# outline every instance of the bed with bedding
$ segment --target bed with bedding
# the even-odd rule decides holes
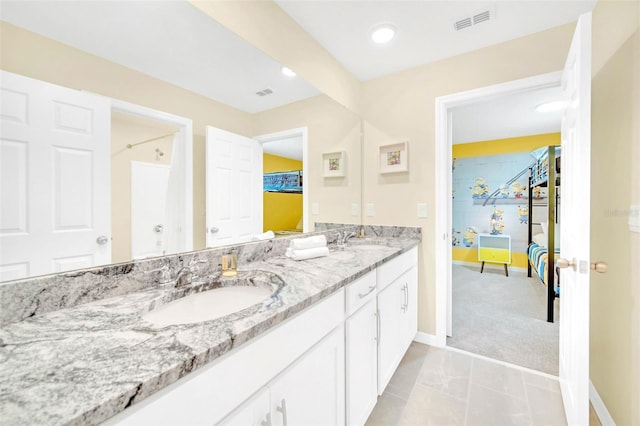
[[[546,246],[533,242],[528,246],[528,256],[530,264],[532,268],[543,284],[548,285],[547,281],[548,273],[547,269],[548,261],[548,250]],[[553,284],[556,295],[559,295],[559,276]],[[559,258],[560,254],[560,247],[554,249],[554,260]]]

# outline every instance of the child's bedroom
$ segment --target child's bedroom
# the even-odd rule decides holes
[[[454,143],[452,153],[453,160],[452,175],[453,186],[452,203],[452,316],[451,333],[447,341],[448,346],[550,374],[558,375],[558,337],[560,282],[553,260],[558,258],[561,226],[559,222],[561,199],[560,174],[560,132],[465,143]],[[556,253],[550,263],[548,252]]]

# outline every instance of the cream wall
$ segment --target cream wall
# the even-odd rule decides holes
[[[572,23],[549,30],[367,82],[363,84],[364,143],[363,160],[363,203],[374,203],[375,217],[364,217],[364,224],[422,226],[423,240],[419,254],[419,331],[435,335],[435,277],[434,273],[435,239],[434,205],[435,201],[435,98],[446,95],[563,69],[574,27]],[[378,170],[378,146],[405,140],[409,142],[409,173],[393,175],[379,175]],[[417,219],[417,202],[426,202],[428,206],[428,218]]]
[[[309,180],[309,188],[303,188],[309,198],[309,222],[312,231],[314,222],[360,223],[360,216],[351,216],[351,203],[360,203],[361,191],[361,166],[360,145],[361,121],[359,117],[327,96],[322,95],[254,115],[254,135],[261,135],[294,128],[308,127],[308,162],[303,165]],[[345,177],[323,178],[322,173],[322,153],[336,151],[346,151],[347,164]],[[318,203],[319,215],[311,215],[311,203]]]
[[[640,425],[640,328],[640,308],[638,302],[640,295],[640,265],[640,234],[630,232],[628,224],[629,206],[640,204],[640,175],[638,171],[640,162],[640,64],[638,56],[640,51],[639,8],[638,3],[626,2],[600,1],[594,10],[593,24],[592,137],[591,195],[591,261],[605,261],[610,265],[608,274],[591,273],[590,378],[617,425]]]

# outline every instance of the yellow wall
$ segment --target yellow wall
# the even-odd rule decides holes
[[[590,310],[590,378],[617,425],[640,425],[640,273],[640,233],[630,232],[628,224],[630,205],[640,205],[640,65],[639,2],[600,1],[594,10],[593,23],[592,135],[591,170],[591,261],[606,261],[609,265],[609,272],[605,274],[591,273]]]
[[[535,135],[469,143],[459,144],[452,145],[452,154],[453,158],[461,158],[505,154],[521,152],[529,152],[538,148],[551,145],[561,145],[560,133],[548,133],[550,134]],[[452,260],[460,262],[479,263],[477,248],[454,247],[452,250]],[[528,259],[526,253],[512,252],[512,261],[511,266],[515,267],[526,268],[528,264]]]
[[[291,230],[296,229],[298,222],[301,220],[303,211],[302,194],[298,194],[263,192],[263,231]],[[287,158],[269,154],[263,154],[263,169],[264,173],[298,170],[302,169],[302,161]]]

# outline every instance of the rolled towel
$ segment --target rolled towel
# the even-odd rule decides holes
[[[329,255],[329,250],[326,246],[324,247],[316,247],[308,249],[300,250],[295,250],[288,248],[286,252],[286,256],[292,259],[297,261],[327,256]]]
[[[253,238],[254,241],[268,240],[269,239],[275,238],[275,235],[273,231],[270,230],[261,234],[254,235]]]
[[[312,237],[292,239],[289,246],[293,250],[303,250],[322,247],[326,247],[327,241],[325,235],[312,236]]]

